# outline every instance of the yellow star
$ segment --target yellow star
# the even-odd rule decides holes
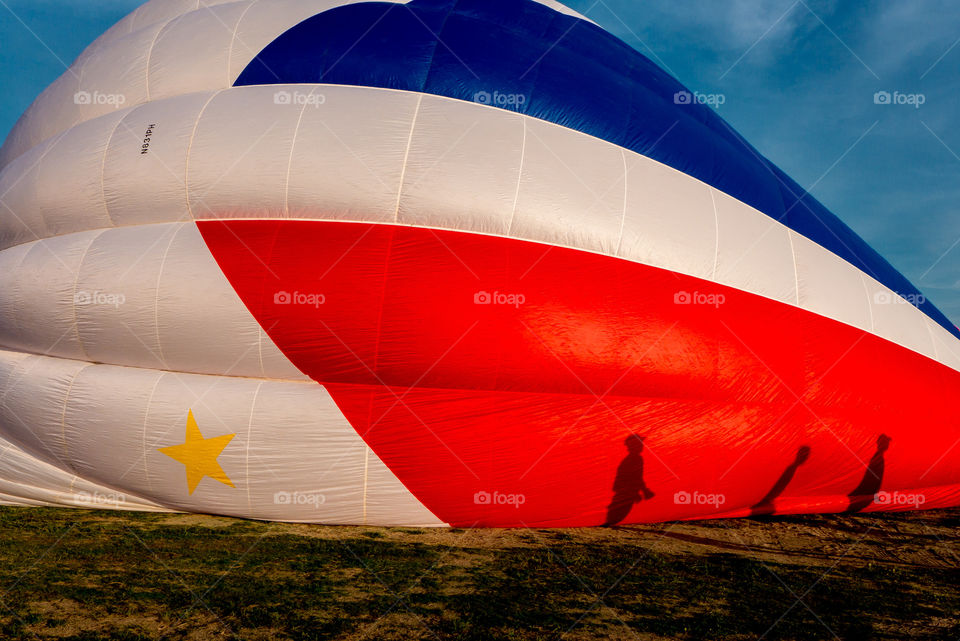
[[[184,444],[157,449],[162,453],[185,465],[189,492],[192,495],[202,479],[208,476],[231,487],[236,487],[217,462],[217,458],[235,436],[231,434],[205,439],[202,435],[191,410],[189,410],[186,428],[186,436]]]

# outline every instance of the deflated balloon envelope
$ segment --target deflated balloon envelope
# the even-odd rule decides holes
[[[98,39],[25,113],[0,151],[0,191],[8,208],[0,225],[0,503],[219,513],[260,519],[344,524],[560,527],[774,514],[930,508],[960,504],[957,412],[960,333],[933,304],[843,223],[743,140],[715,111],[646,58],[597,25],[550,0],[413,0],[407,3],[286,0],[218,2],[197,10],[175,0],[151,0]]]

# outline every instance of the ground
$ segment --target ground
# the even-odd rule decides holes
[[[579,530],[451,530],[270,524],[217,517],[0,507],[0,639],[132,640],[137,639],[424,639],[445,640],[653,639],[960,639],[960,510],[858,516],[836,515],[709,521]]]

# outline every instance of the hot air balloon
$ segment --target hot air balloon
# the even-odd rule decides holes
[[[103,35],[24,113],[0,152],[0,503],[184,511],[299,522],[420,526],[582,526],[769,514],[916,509],[960,505],[959,331],[934,305],[842,222],[751,146],[691,91],[600,26],[550,0],[412,0],[405,2],[329,0],[150,0]]]

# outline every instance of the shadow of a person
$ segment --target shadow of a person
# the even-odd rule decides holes
[[[607,510],[607,516],[604,526],[611,526],[615,525],[626,519],[634,505],[645,499],[650,499],[654,497],[654,493],[647,487],[643,478],[644,470],[644,463],[641,455],[643,450],[645,437],[630,435],[624,441],[628,451],[627,455],[619,464],[613,485],[613,496]]]
[[[775,512],[773,503],[785,490],[793,478],[798,468],[808,460],[812,449],[806,445],[799,447],[794,461],[790,463],[767,494],[757,503],[751,507],[750,516],[769,515]]]
[[[848,494],[849,502],[846,512],[858,512],[864,509],[873,502],[876,494],[880,490],[885,468],[884,455],[893,439],[882,433],[877,440],[877,449],[868,464],[864,475],[857,487]]]

